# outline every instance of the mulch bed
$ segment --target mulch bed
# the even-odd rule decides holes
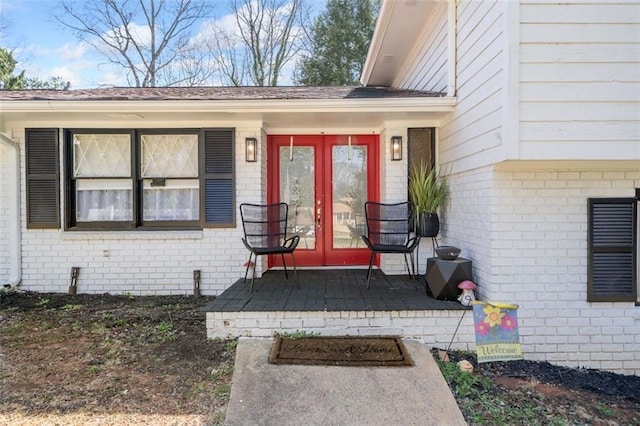
[[[298,337],[285,337],[277,335],[269,357],[269,363],[276,364],[321,365],[346,366],[367,366],[386,367],[409,366],[414,365],[409,354],[399,337],[322,337],[318,336],[297,338]]]
[[[584,368],[573,368],[552,364],[548,362],[525,360],[501,361],[478,364],[475,356],[465,355],[452,351],[448,353],[451,361],[457,362],[463,359],[470,361],[478,372],[490,377],[508,377],[518,379],[534,379],[540,382],[579,391],[587,391],[602,395],[614,396],[640,405],[640,377],[636,375],[624,375],[601,370]],[[435,348],[432,352],[434,357],[438,356],[438,352]]]

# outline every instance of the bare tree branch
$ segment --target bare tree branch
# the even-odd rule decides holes
[[[206,42],[218,64],[219,71],[228,83],[235,85],[275,86],[279,83],[283,68],[309,43],[305,28],[310,24],[309,15],[305,0],[231,0],[231,9],[235,20],[236,28],[232,30],[220,27],[216,29],[213,39]]]
[[[85,0],[79,4],[70,0],[62,0],[62,6],[56,18],[62,25],[73,30],[78,38],[87,42],[93,46],[110,62],[123,68],[127,74],[127,80],[133,85],[140,87],[167,86],[181,84],[187,81],[204,81],[202,76],[210,71],[194,67],[198,62],[193,62],[193,50],[189,48],[189,41],[194,24],[206,17],[210,7],[205,0],[107,0],[101,1]],[[181,68],[179,61],[192,61],[184,70],[194,74],[190,76],[163,71],[169,68]]]

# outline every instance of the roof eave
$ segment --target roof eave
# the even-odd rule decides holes
[[[379,54],[392,14],[395,2],[383,1],[381,7],[370,44],[367,56],[360,79],[361,84],[367,87],[378,58]]]
[[[402,97],[404,98],[364,99],[309,99],[299,100],[293,99],[271,100],[148,100],[141,101],[133,100],[92,100],[88,101],[50,100],[34,100],[0,101],[0,109],[3,114],[33,112],[130,112],[137,111],[160,112],[226,112],[245,113],[258,112],[347,112],[354,111],[363,112],[383,110],[393,112],[444,112],[452,110],[456,103],[456,98],[450,97]]]

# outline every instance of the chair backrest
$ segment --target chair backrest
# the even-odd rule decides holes
[[[240,209],[245,239],[249,245],[255,248],[268,248],[281,246],[286,238],[288,207],[286,203],[265,204],[265,205],[244,203],[240,205]]]
[[[409,202],[404,202],[388,204],[369,201],[365,203],[365,213],[367,228],[367,235],[372,244],[377,245],[403,245],[408,241],[410,232],[409,213]]]

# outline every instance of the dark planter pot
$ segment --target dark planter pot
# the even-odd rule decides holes
[[[419,236],[424,237],[436,237],[439,232],[440,224],[439,219],[437,213],[423,213],[418,215],[416,224],[416,232]]]

